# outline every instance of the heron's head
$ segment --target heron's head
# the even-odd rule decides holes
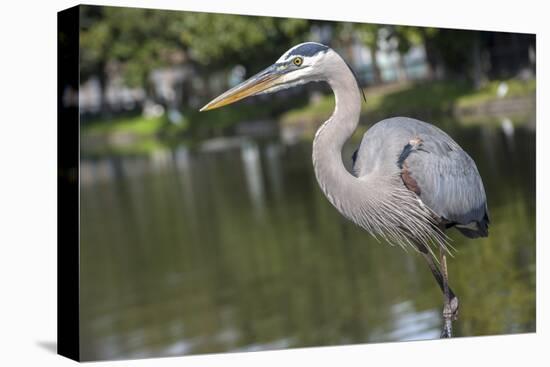
[[[210,110],[230,104],[250,96],[266,93],[270,93],[312,81],[316,81],[323,80],[330,65],[330,60],[336,58],[344,62],[332,49],[319,43],[311,42],[306,42],[293,47],[286,52],[272,65],[240,84],[222,94],[201,108],[201,111]]]

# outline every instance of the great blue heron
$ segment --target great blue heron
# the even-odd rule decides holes
[[[474,161],[452,138],[435,126],[412,118],[398,117],[386,119],[375,124],[365,133],[358,149],[353,156],[353,174],[347,171],[341,157],[342,147],[358,126],[363,94],[355,75],[346,62],[332,49],[319,43],[307,42],[293,47],[286,52],[271,66],[216,98],[203,107],[201,111],[217,108],[253,95],[269,93],[313,81],[326,81],[335,93],[335,108],[331,117],[317,130],[313,143],[312,157],[315,174],[321,189],[333,206],[345,217],[366,230],[373,236],[385,239],[388,243],[414,249],[421,253],[444,294],[442,337],[452,337],[452,320],[456,320],[458,309],[458,298],[448,285],[446,254],[450,252],[450,245],[444,231],[453,226],[469,238],[484,237],[488,235],[489,218],[484,187]],[[439,249],[439,269],[433,248]]]

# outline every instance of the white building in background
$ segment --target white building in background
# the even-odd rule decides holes
[[[105,95],[106,102],[109,104],[109,109],[115,112],[121,112],[133,110],[144,102],[145,98],[145,91],[141,88],[130,88],[124,85],[121,78],[116,78],[109,81],[106,88]],[[84,83],[80,85],[79,104],[81,114],[96,114],[101,112],[102,94],[100,83],[98,77],[92,77]]]
[[[418,45],[412,46],[406,54],[401,56],[397,49],[397,45],[384,39],[379,40],[379,49],[376,54],[378,67],[380,71],[382,82],[386,83],[407,80],[419,80],[427,78],[429,74],[429,70],[425,50],[422,45]],[[362,83],[371,84],[374,82],[372,59],[372,55],[369,49],[361,42],[355,41],[353,45],[353,51],[352,53],[354,60],[349,60]],[[400,67],[400,57],[403,57],[403,64],[404,68]],[[405,75],[400,74],[405,73]]]
[[[177,106],[181,101],[182,85],[192,74],[189,67],[180,66],[153,70],[148,79],[156,99],[164,103],[168,106]],[[117,113],[120,112],[130,111],[150,105],[153,101],[146,101],[147,96],[144,89],[140,87],[136,88],[132,88],[124,85],[122,77],[117,75],[108,79],[105,94],[105,100],[109,106],[109,111]],[[79,98],[80,110],[82,114],[96,114],[101,112],[102,103],[101,86],[98,77],[92,77],[80,85],[80,91]]]

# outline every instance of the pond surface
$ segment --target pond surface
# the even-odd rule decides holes
[[[285,146],[275,139],[237,139],[215,142],[193,151],[183,146],[141,157],[110,157],[81,160],[81,351],[83,360],[171,356],[176,355],[439,338],[441,327],[442,295],[420,255],[380,243],[339,215],[322,194],[313,175],[310,141]],[[535,331],[535,132],[527,129],[471,128],[445,128],[476,161],[487,191],[491,218],[490,237],[471,241],[452,230],[450,234],[459,253],[449,261],[450,283],[461,300],[459,320],[454,323],[456,336],[474,336]],[[349,158],[358,140],[346,146],[342,157]]]

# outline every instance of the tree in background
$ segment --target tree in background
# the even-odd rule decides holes
[[[148,94],[153,93],[148,86],[148,77],[152,70],[162,67],[185,64],[192,64],[199,72],[206,66],[210,74],[215,70],[226,70],[236,63],[244,65],[249,71],[282,53],[288,44],[303,39],[304,34],[309,32],[308,20],[187,12],[132,8],[83,6],[81,12],[81,82],[94,75],[98,77],[102,93],[102,111],[108,111],[108,105],[105,98],[105,91],[110,69],[116,69],[122,76],[127,86],[143,86]],[[231,59],[231,66],[226,61]]]
[[[379,40],[380,30],[385,26],[374,24],[370,24],[354,23],[353,28],[355,34],[356,34],[360,41],[364,43],[368,48],[370,52],[371,56],[371,63],[373,75],[373,84],[379,84],[382,82],[381,73],[377,58],[377,53],[379,49]]]
[[[451,29],[419,28],[425,46],[428,62],[437,79],[447,78],[468,80],[473,83],[476,87],[480,87],[488,78],[484,51],[487,47],[485,37],[488,32],[459,30]]]
[[[422,30],[418,27],[394,25],[386,28],[388,32],[387,37],[388,42],[393,40],[397,45],[398,57],[398,79],[401,81],[405,81],[409,79],[406,69],[405,60],[405,55],[410,51],[411,47],[422,44]]]

